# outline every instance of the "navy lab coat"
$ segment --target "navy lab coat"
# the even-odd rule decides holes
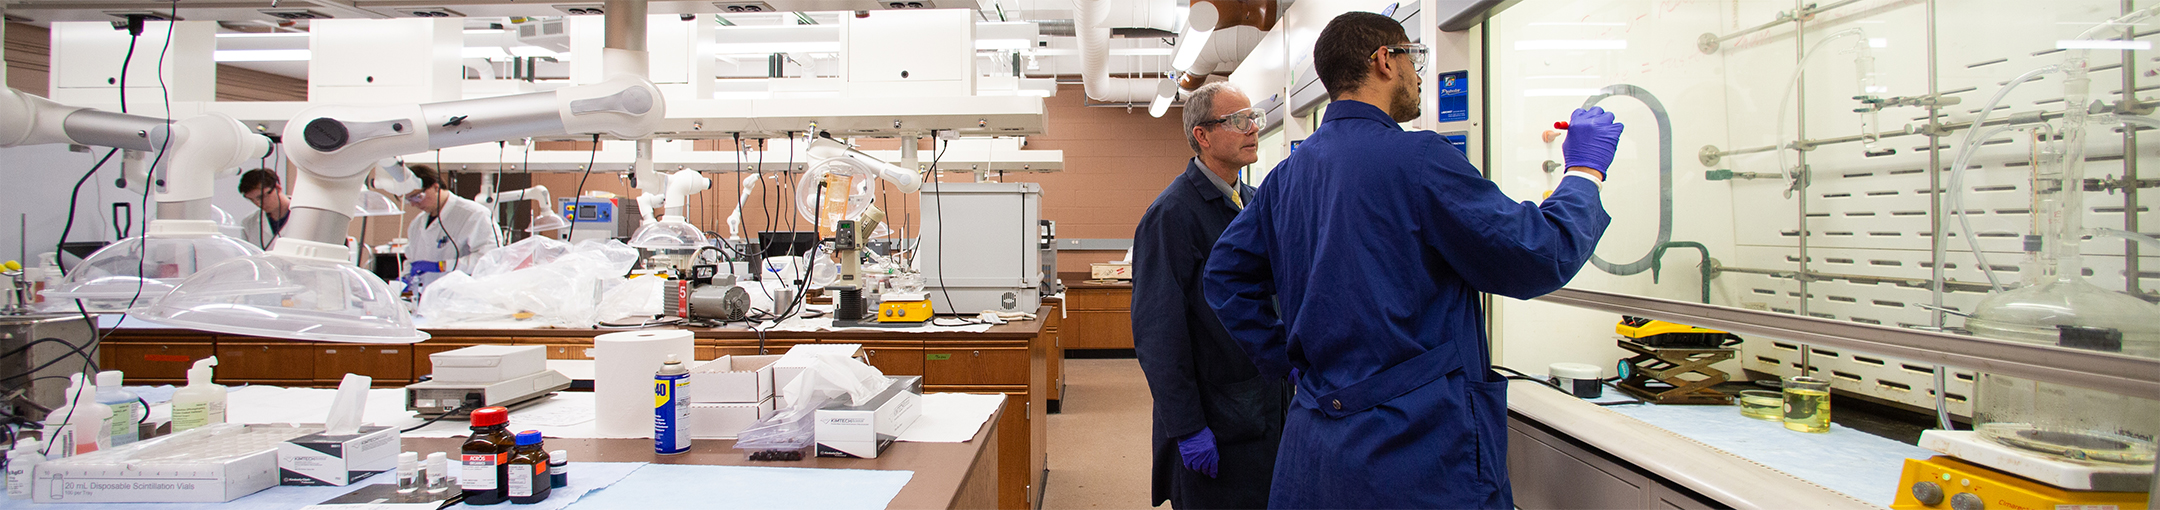
[[[1156,506],[1169,499],[1181,510],[1265,507],[1290,390],[1282,374],[1263,376],[1219,322],[1203,296],[1200,281],[1209,251],[1224,228],[1240,213],[1234,204],[1210,179],[1196,158],[1157,198],[1140,221],[1134,235],[1134,285],[1131,308],[1135,348],[1154,399],[1152,501]],[[1184,468],[1176,441],[1207,427],[1213,429],[1220,454],[1217,479]],[[1246,199],[1252,196],[1252,187],[1237,183],[1237,188]]]
[[[1294,367],[1301,372],[1278,459],[1270,504],[1271,508],[1512,508],[1505,447],[1505,380],[1490,370],[1479,292],[1526,299],[1560,289],[1583,266],[1610,220],[1600,204],[1598,184],[1586,178],[1566,178],[1542,205],[1510,200],[1438,134],[1405,131],[1377,107],[1353,100],[1332,103],[1320,128],[1270,174],[1254,199],[1214,245],[1205,278],[1205,293],[1223,323],[1267,376],[1281,376]]]

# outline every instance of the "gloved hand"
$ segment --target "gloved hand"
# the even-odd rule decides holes
[[[1624,124],[1614,122],[1614,116],[1600,107],[1592,107],[1587,109],[1578,109],[1571,114],[1570,125],[1563,141],[1562,148],[1566,167],[1585,167],[1595,169],[1602,173],[1609,173],[1607,169],[1615,155]]]
[[[1215,437],[1210,428],[1203,428],[1202,430],[1179,441],[1178,448],[1185,467],[1205,475],[1211,478],[1216,478],[1218,473],[1219,452],[1216,445]]]
[[[438,262],[432,261],[413,261],[410,265],[410,270],[408,274],[415,277],[429,273],[441,272],[441,268]]]

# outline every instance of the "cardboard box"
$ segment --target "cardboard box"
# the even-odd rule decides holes
[[[769,399],[754,403],[692,403],[689,429],[694,439],[736,439],[741,431],[774,413],[776,399]]]
[[[73,503],[214,503],[231,501],[277,485],[279,476],[277,449],[281,442],[320,430],[286,425],[217,424],[93,453],[45,462],[34,470],[33,498],[36,502]]]
[[[728,403],[753,404],[769,400],[774,395],[774,363],[784,356],[778,355],[730,355],[702,364],[691,370],[691,382],[695,390],[690,394],[691,403]]]
[[[823,457],[875,458],[919,417],[921,409],[921,377],[917,376],[892,377],[892,383],[874,397],[860,405],[851,405],[844,399],[837,399],[816,410],[814,430],[817,455]]]
[[[797,344],[772,365],[774,385],[777,391],[782,391],[805,369],[813,362],[812,356],[819,354],[838,354],[862,360],[867,364],[867,355],[860,344]]]
[[[276,451],[280,485],[317,486],[343,486],[377,473],[397,469],[396,457],[402,450],[401,437],[397,430],[384,426],[362,426],[358,433],[337,435],[318,433],[294,438],[279,445]]]
[[[1091,263],[1091,279],[1104,280],[1132,280],[1131,264],[1121,262],[1110,262],[1108,263]]]
[[[463,383],[490,383],[528,375],[546,370],[546,355],[544,346],[534,345],[518,346],[498,345],[479,345],[431,354],[430,358],[433,368],[432,381]]]

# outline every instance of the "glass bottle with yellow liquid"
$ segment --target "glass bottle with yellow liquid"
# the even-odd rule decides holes
[[[1783,422],[1785,427],[1791,430],[1810,433],[1826,433],[1830,430],[1831,400],[1828,381],[1811,377],[1795,376],[1785,379],[1783,387]]]

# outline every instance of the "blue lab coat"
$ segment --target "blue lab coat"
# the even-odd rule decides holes
[[[1212,245],[1239,211],[1196,158],[1158,197],[1141,219],[1134,235],[1134,285],[1131,307],[1135,349],[1153,395],[1153,446],[1152,504],[1170,500],[1178,509],[1265,508],[1291,387],[1281,375],[1263,376],[1225,330],[1203,297],[1200,281]],[[1211,478],[1184,467],[1177,441],[1206,427],[1215,433],[1219,455],[1217,478]],[[1235,183],[1243,198],[1251,198],[1251,186]]]
[[[1296,367],[1301,373],[1275,469],[1271,508],[1513,508],[1506,464],[1504,380],[1490,370],[1479,292],[1526,299],[1559,289],[1583,266],[1611,218],[1603,210],[1595,181],[1568,176],[1542,204],[1515,203],[1440,136],[1431,132],[1405,132],[1380,109],[1359,101],[1331,103],[1320,128],[1270,174],[1254,199],[1214,245],[1205,276],[1205,294],[1222,322],[1265,375],[1280,376]]]

